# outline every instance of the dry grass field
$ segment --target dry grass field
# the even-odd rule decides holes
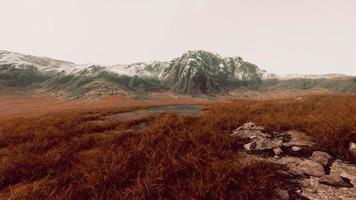
[[[232,130],[245,123],[252,121],[263,126],[272,131],[299,130],[313,137],[318,144],[315,148],[323,150],[338,158],[350,161],[351,157],[347,149],[350,141],[356,141],[356,95],[315,95],[299,98],[264,100],[240,100],[206,104],[206,111],[199,117],[178,116],[172,113],[167,113],[135,120],[104,120],[100,117],[107,113],[134,110],[149,105],[139,105],[128,108],[99,108],[84,111],[72,110],[59,111],[37,116],[13,117],[0,120],[0,199],[158,199],[276,199],[276,188],[292,188],[297,186],[278,172],[284,170],[283,166],[246,158],[238,151],[243,148],[241,142],[228,136]],[[143,124],[147,125],[138,133],[138,127]]]

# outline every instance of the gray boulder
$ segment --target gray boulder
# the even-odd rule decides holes
[[[316,177],[321,177],[325,175],[325,172],[323,167],[320,163],[310,160],[305,160],[300,163],[298,167],[304,174]]]
[[[328,153],[320,151],[314,151],[311,157],[310,156],[310,160],[312,160],[319,163],[323,166],[324,166],[324,167],[328,165],[333,158],[333,157],[328,154]]]
[[[322,177],[319,179],[319,183],[331,186],[338,187],[350,187],[350,184],[344,181],[342,178],[339,174],[332,174],[330,175],[326,175]]]

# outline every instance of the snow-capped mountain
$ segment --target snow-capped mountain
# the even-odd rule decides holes
[[[26,55],[13,52],[4,51],[0,51],[0,65],[11,65],[18,69],[19,69],[23,68],[27,66],[31,66],[35,67],[39,70],[44,71],[59,71],[57,72],[63,71],[67,72],[72,73],[76,71],[81,70],[81,68],[85,68],[85,66],[77,65],[71,62],[58,60],[50,58],[33,56],[29,55]]]
[[[50,58],[27,55],[6,51],[0,51],[0,65],[11,65],[18,69],[23,68],[27,66],[31,66],[35,67],[39,70],[42,71],[63,72],[67,74],[74,74],[82,70],[88,69],[91,66],[100,66],[104,68],[109,71],[119,74],[130,76],[158,76],[157,71],[158,69],[153,69],[156,67],[163,67],[165,63],[162,62],[137,63],[126,65],[107,65],[85,64],[75,64],[71,62],[58,60]]]
[[[87,64],[81,65],[66,61],[63,61],[45,57],[40,57],[5,51],[0,51],[0,89],[6,88],[25,89],[34,87],[44,89],[51,92],[62,91],[66,92],[70,96],[79,97],[89,93],[102,94],[114,94],[120,91],[132,91],[136,92],[157,91],[170,91],[183,94],[198,95],[202,94],[207,95],[215,94],[233,89],[240,88],[250,89],[267,88],[308,89],[318,87],[336,90],[349,91],[356,91],[356,78],[342,75],[297,75],[279,76],[275,74],[269,73],[253,64],[243,60],[241,57],[223,57],[217,54],[205,51],[199,50],[197,51],[188,51],[181,56],[166,62],[155,61],[151,62],[143,62],[125,65],[99,65]],[[346,80],[340,83],[340,79]]]
[[[93,84],[97,86],[96,88],[101,87],[94,83],[100,80],[109,83],[108,85],[115,85],[120,88],[132,90],[147,90],[154,89],[169,90],[180,93],[191,94],[208,94],[223,91],[229,87],[238,84],[248,87],[250,82],[255,84],[260,81],[265,72],[254,65],[245,61],[239,57],[224,58],[216,54],[204,51],[189,51],[179,57],[167,62],[162,62],[158,61],[137,63],[125,65],[79,65],[71,62],[58,60],[44,57],[40,57],[5,51],[0,51],[0,71],[1,81],[3,85],[11,86],[16,85],[31,85],[35,83],[51,88],[69,90],[80,89],[87,88],[82,93],[88,92]],[[105,83],[102,88],[106,88]]]

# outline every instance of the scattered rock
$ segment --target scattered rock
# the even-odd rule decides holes
[[[356,143],[350,142],[349,146],[349,150],[351,154],[352,158],[353,156],[354,161],[356,161]]]
[[[292,149],[293,151],[297,151],[296,152],[301,150],[302,148],[298,146],[293,146]]]
[[[330,169],[330,173],[333,174],[340,174],[340,176],[346,178],[350,180],[351,184],[356,185],[356,166],[348,163],[345,163],[340,160],[335,160],[331,166]],[[356,186],[355,188],[355,195],[356,193]]]
[[[345,188],[335,187],[323,184],[319,184],[318,178],[314,177],[309,178],[311,179],[305,179],[301,180],[302,188],[302,190],[301,195],[308,198],[308,199],[315,200],[355,200],[356,198],[356,194],[354,190],[354,188]]]
[[[299,167],[304,174],[317,177],[320,177],[325,175],[325,172],[323,167],[320,163],[310,160],[305,160],[300,163],[298,167]]]
[[[327,166],[332,159],[332,155],[331,157],[328,153],[320,151],[314,151],[311,157],[310,156],[310,160],[312,160],[319,163],[323,166]]]
[[[278,188],[275,190],[279,198],[277,199],[282,200],[289,200],[289,194],[287,190],[283,190],[283,189]]]
[[[232,136],[239,140],[249,152],[245,152],[246,156],[254,156],[263,160],[280,164],[287,168],[280,172],[281,176],[300,183],[302,187],[298,193],[302,198],[319,199],[356,199],[356,187],[352,187],[356,184],[356,166],[339,160],[334,161],[333,157],[326,152],[318,151],[314,151],[315,144],[311,137],[302,132],[294,131],[289,131],[280,133],[276,132],[266,132],[263,126],[258,126],[254,123],[250,122],[243,125],[234,130]],[[294,198],[295,192],[291,191],[291,194],[286,190],[279,188],[275,191],[281,199],[285,199]],[[356,143],[351,142],[349,148],[351,155],[356,159]],[[252,151],[256,153],[251,154]],[[330,175],[325,175],[330,173]]]
[[[245,149],[250,150],[262,151],[267,150],[271,150],[273,149],[281,146],[283,142],[283,134],[279,135],[278,135],[271,133],[266,133],[262,132],[265,128],[261,126],[257,126],[255,123],[249,122],[235,129],[231,135],[233,137],[237,137],[243,139],[248,139],[251,143],[245,145]]]
[[[330,186],[339,187],[352,187],[352,185],[350,185],[350,183],[345,182],[343,178],[338,174],[333,174],[331,175],[326,175],[322,177],[319,179],[319,183],[325,184]]]

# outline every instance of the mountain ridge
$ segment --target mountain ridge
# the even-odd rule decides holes
[[[69,95],[79,97],[97,91],[98,94],[113,94],[120,90],[137,92],[158,91],[171,91],[179,94],[198,95],[213,95],[226,92],[238,88],[243,88],[255,90],[261,88],[276,88],[280,87],[284,88],[301,89],[317,87],[331,87],[328,80],[347,78],[352,79],[352,76],[340,75],[293,75],[281,76],[267,72],[256,65],[247,61],[240,57],[223,57],[218,54],[202,50],[187,51],[182,55],[169,61],[161,61],[139,62],[131,64],[104,65],[90,64],[76,64],[72,62],[43,57],[22,54],[3,50],[0,50],[0,87],[12,87],[25,88],[35,86],[52,92],[62,90],[66,91]],[[354,82],[350,82],[345,85],[345,91],[355,91]],[[335,88],[339,89],[339,85]]]
[[[261,78],[265,71],[260,69],[256,65],[243,61],[242,57],[228,57],[226,58],[216,54],[201,50],[195,51],[188,51],[181,56],[169,61],[164,62],[160,61],[141,62],[125,65],[121,64],[117,65],[79,65],[71,62],[48,58],[21,54],[13,52],[3,51],[0,52],[0,58],[1,76],[9,81],[10,85],[18,79],[19,83],[23,82],[23,85],[27,85],[33,82],[40,82],[48,88],[66,88],[67,85],[74,84],[67,90],[73,90],[74,86],[81,86],[100,79],[112,83],[117,84],[121,89],[140,90],[170,90],[178,93],[194,95],[218,93],[225,90],[226,84],[224,78],[230,81],[241,82],[241,84],[247,86],[249,81],[260,81]],[[36,76],[41,77],[37,81]]]

